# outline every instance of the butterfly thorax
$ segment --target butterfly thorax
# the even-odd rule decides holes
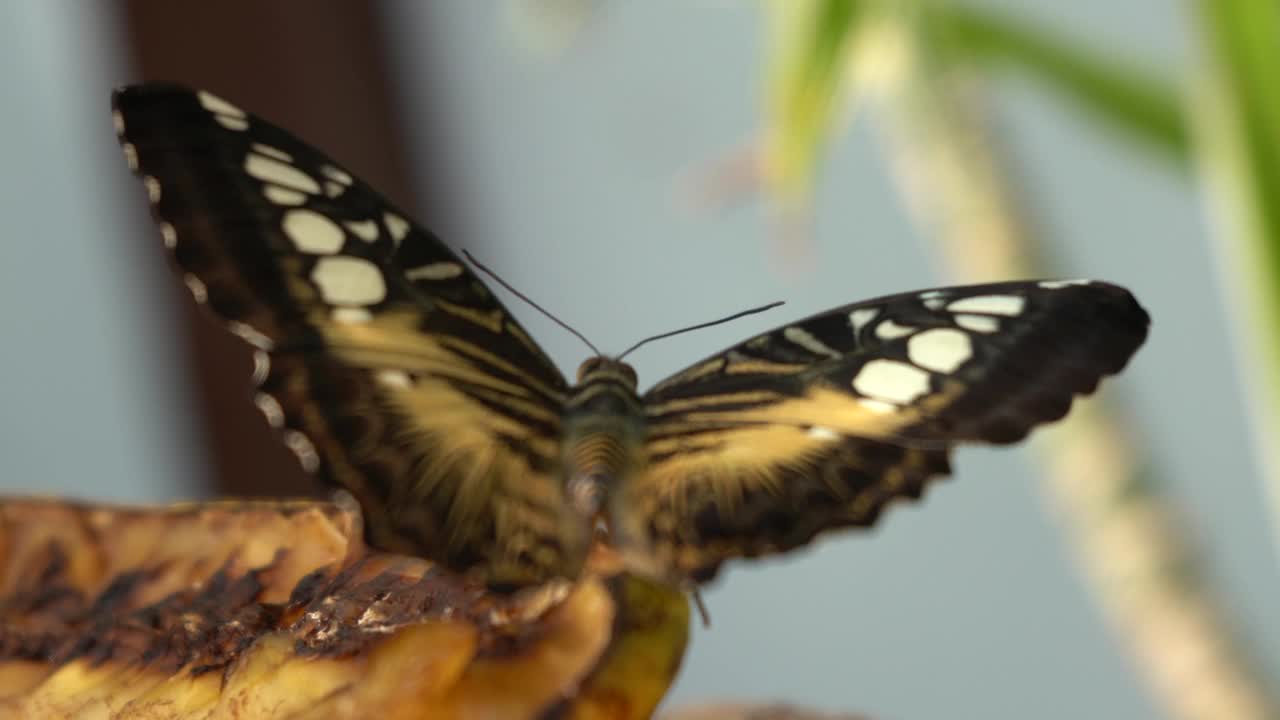
[[[580,515],[592,522],[601,521],[607,531],[608,519],[601,514],[606,497],[621,479],[638,468],[642,461],[645,428],[642,402],[636,392],[636,373],[628,364],[598,355],[587,360],[579,367],[577,383],[571,391],[565,407],[563,448],[565,477],[569,497]]]

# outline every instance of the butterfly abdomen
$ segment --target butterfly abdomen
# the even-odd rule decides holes
[[[638,426],[621,417],[601,417],[590,419],[570,431],[565,440],[565,476],[567,495],[579,516],[592,522],[598,518],[606,498],[619,483],[639,469],[643,460],[642,438],[634,431]]]
[[[569,450],[571,467],[579,474],[613,475],[624,469],[627,465],[629,452],[622,437],[615,433],[607,432],[593,432],[574,443]]]

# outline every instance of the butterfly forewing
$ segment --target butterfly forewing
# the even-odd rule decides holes
[[[521,584],[579,571],[586,549],[586,531],[569,513],[558,479],[560,419],[566,384],[558,371],[503,307],[446,246],[333,161],[291,135],[211,94],[150,84],[122,89],[114,96],[115,120],[127,160],[142,178],[161,229],[195,297],[261,352],[258,405],[303,460],[330,482],[353,493],[363,506],[371,543],[428,557],[458,569],[474,569],[496,584]]]
[[[889,500],[918,496],[927,479],[947,473],[949,448],[960,442],[1009,443],[1023,438],[1034,426],[1063,417],[1075,396],[1092,392],[1102,377],[1119,372],[1146,337],[1149,317],[1125,289],[1097,281],[1033,281],[944,288],[900,294],[849,305],[770,331],[700,362],[657,385],[644,396],[649,429],[647,474],[628,485],[619,512],[629,512],[628,531],[648,543],[657,563],[697,577],[711,576],[725,558],[781,551],[808,542],[815,534],[833,527],[870,524]]]

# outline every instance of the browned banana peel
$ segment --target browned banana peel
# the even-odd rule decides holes
[[[621,573],[590,574],[576,584],[545,587],[508,597],[494,595],[416,559],[370,551],[361,542],[358,516],[341,505],[317,501],[208,503],[149,509],[94,506],[55,501],[0,502],[0,718],[291,718],[641,718],[650,716],[675,675],[688,638],[689,608],[682,592]]]

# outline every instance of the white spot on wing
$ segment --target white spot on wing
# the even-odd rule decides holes
[[[283,410],[278,400],[269,394],[260,392],[255,395],[254,400],[255,404],[266,419],[269,425],[274,428],[279,428],[284,425],[285,417]]]
[[[986,315],[958,314],[953,318],[957,325],[971,331],[987,334],[996,333],[999,329],[999,319]]]
[[[160,183],[154,176],[144,176],[143,181],[144,187],[147,193],[149,202],[154,205],[160,201],[162,192]]]
[[[183,280],[196,302],[202,304],[208,301],[208,295],[206,286],[200,279],[191,274],[185,274]]]
[[[384,213],[384,221],[393,240],[398,244],[407,235],[410,229],[410,224],[402,217],[393,213]]]
[[[345,190],[346,186],[333,181],[325,181],[324,186],[325,195],[330,198],[335,198],[342,194]]]
[[[267,200],[277,205],[286,206],[296,206],[304,204],[308,198],[307,194],[293,189],[271,184],[266,184],[263,188],[263,193]]]
[[[916,332],[918,328],[911,326],[900,325],[891,319],[885,319],[876,326],[875,335],[882,340],[891,340],[900,338]]]
[[[316,194],[320,192],[320,188],[318,184],[311,176],[295,167],[266,156],[254,153],[250,153],[246,156],[244,168],[247,173],[261,181],[273,183],[309,193]]]
[[[972,341],[967,333],[950,328],[934,328],[919,333],[908,340],[908,356],[913,363],[926,369],[944,373],[953,372],[972,357]]]
[[[851,325],[855,335],[859,333],[865,325],[875,318],[879,313],[879,308],[860,308],[850,312],[849,316]]]
[[[794,326],[785,328],[782,335],[789,341],[817,355],[822,355],[834,358],[841,358],[840,353],[829,347],[815,336],[802,328]]]
[[[871,398],[899,404],[910,402],[929,391],[929,374],[921,369],[896,361],[884,359],[875,359],[863,366],[853,380],[852,385],[857,392]]]
[[[138,160],[136,148],[132,143],[124,143],[121,147],[128,167],[132,171],[136,171],[138,168]]]
[[[375,378],[378,383],[384,386],[397,389],[408,389],[412,387],[412,381],[408,373],[401,370],[381,370],[376,373]]]
[[[125,124],[123,116],[118,110],[113,110],[112,115],[113,126],[115,131],[118,136],[122,136],[125,131]]]
[[[1014,295],[979,295],[956,300],[948,304],[947,309],[952,312],[972,312],[1012,316],[1016,316],[1021,313],[1025,305],[1025,298]]]
[[[948,291],[943,289],[935,289],[920,293],[917,297],[927,309],[935,311],[942,309],[947,304],[947,299]]]
[[[250,344],[262,350],[271,350],[274,344],[272,340],[264,334],[251,326],[242,322],[236,321],[229,321],[226,325],[229,331],[243,339]]]
[[[319,456],[313,444],[305,435],[295,430],[287,430],[282,435],[283,443],[296,454],[304,470],[308,472],[313,472],[319,468]]]
[[[822,440],[839,440],[842,436],[838,433],[830,428],[819,426],[813,426],[808,430],[807,435],[812,438]]]
[[[381,272],[373,263],[359,258],[343,256],[330,256],[319,259],[312,272],[311,278],[318,287],[325,301],[337,305],[371,305],[383,301],[386,296],[386,285]]]
[[[859,405],[862,407],[878,414],[888,414],[898,411],[898,406],[892,403],[868,398],[858,398]]]
[[[372,319],[372,314],[367,310],[363,308],[351,307],[340,307],[334,309],[331,314],[332,320],[337,323],[351,325],[369,323]]]
[[[421,266],[405,271],[405,276],[411,280],[423,279],[428,280],[442,280],[454,278],[460,276],[464,269],[459,263],[448,261],[442,261]]]
[[[251,149],[255,152],[288,163],[292,163],[293,159],[290,154],[278,148],[260,143],[251,143]]]
[[[359,238],[368,242],[374,242],[378,239],[379,233],[379,228],[377,223],[372,220],[365,220],[361,221],[344,221],[344,226],[351,232]]]
[[[175,228],[171,223],[162,221],[158,225],[164,246],[169,249],[176,247],[177,241],[177,237]]]
[[[344,171],[331,165],[325,165],[321,168],[321,172],[330,179],[345,185],[349,186],[353,183],[353,179],[351,175]]]
[[[236,131],[245,131],[248,127],[248,123],[247,119],[234,117],[223,115],[215,115],[215,120],[228,129]]]
[[[1089,285],[1093,282],[1088,279],[1067,279],[1065,280],[1048,280],[1038,283],[1039,287],[1047,289],[1059,289],[1071,286],[1082,286]]]
[[[253,370],[251,376],[254,385],[258,386],[265,382],[269,375],[271,364],[270,357],[268,353],[262,350],[255,350],[253,354]]]
[[[242,109],[223,99],[206,91],[201,90],[197,92],[197,98],[203,107],[211,112],[236,118],[243,118],[247,115]]]
[[[338,252],[345,242],[345,236],[341,228],[327,217],[317,212],[305,209],[295,209],[286,213],[282,225],[283,231],[300,251],[313,254],[327,255]]]

